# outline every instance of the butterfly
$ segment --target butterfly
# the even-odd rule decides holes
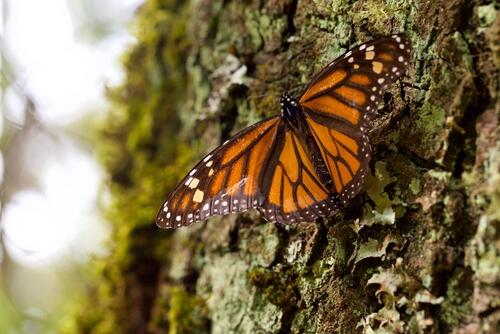
[[[282,223],[312,221],[321,216],[328,216],[332,211],[348,204],[350,200],[360,192],[369,167],[371,148],[367,129],[377,110],[377,106],[390,84],[402,76],[408,67],[411,53],[410,41],[403,33],[371,40],[350,50],[330,63],[314,76],[298,100],[284,93],[280,100],[281,114],[261,121],[246,128],[204,157],[188,174],[169,196],[157,214],[156,223],[163,228],[179,228],[213,216],[245,211],[250,208],[256,208],[267,220]]]

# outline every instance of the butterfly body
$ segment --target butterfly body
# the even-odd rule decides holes
[[[281,113],[282,118],[289,124],[292,125],[297,125],[302,116],[302,111],[300,106],[297,100],[296,100],[287,93],[284,93],[280,99]]]
[[[158,213],[156,222],[160,227],[175,228],[188,225],[212,216],[244,211],[250,208],[257,208],[267,220],[285,223],[311,221],[320,216],[327,216],[336,208],[346,204],[361,191],[371,155],[371,148],[367,132],[367,128],[388,85],[401,76],[408,65],[411,45],[403,33],[370,41],[347,52],[332,62],[316,75],[297,100],[285,93],[280,99],[281,115],[272,117],[248,127],[214,150],[198,163],[170,195]]]
[[[287,93],[282,95],[280,100],[281,114],[283,120],[293,132],[297,135],[300,140],[302,145],[306,150],[310,158],[321,182],[329,189],[333,183],[330,176],[325,162],[321,155],[320,150],[308,128],[306,118],[307,116],[297,100],[292,97]]]

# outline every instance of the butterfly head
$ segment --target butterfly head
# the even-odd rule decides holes
[[[295,122],[297,119],[300,113],[300,107],[297,101],[287,93],[284,93],[281,97],[280,102],[281,110],[281,114],[283,118],[290,122]]]

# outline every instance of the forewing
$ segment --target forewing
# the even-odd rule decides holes
[[[377,105],[382,100],[383,96],[389,85],[403,75],[409,64],[411,52],[411,43],[404,34],[399,34],[388,37],[379,38],[363,44],[349,51],[325,67],[320,73],[315,76],[300,98],[299,103],[310,112],[332,118],[349,126],[364,127],[367,121],[375,115]]]
[[[265,163],[271,153],[271,149],[275,143],[277,130],[281,122],[280,117],[274,117],[253,125],[247,128],[209,154],[195,166],[177,187],[169,196],[157,215],[156,222],[158,226],[165,228],[176,228],[188,225],[212,216],[244,211],[250,208],[258,207],[264,200],[259,184]]]

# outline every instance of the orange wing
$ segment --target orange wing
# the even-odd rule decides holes
[[[326,216],[338,206],[336,200],[325,187],[320,180],[309,156],[297,135],[289,127],[284,127],[278,131],[277,137],[282,145],[279,155],[277,154],[272,162],[273,168],[264,175],[265,184],[264,186],[267,190],[267,196],[263,204],[259,209],[266,219],[282,223],[290,223],[304,221],[312,221],[320,216]]]
[[[273,117],[248,127],[209,154],[195,166],[177,187],[169,196],[157,215],[156,222],[158,226],[165,228],[175,228],[188,225],[212,216],[244,211],[250,208],[258,207],[263,201],[264,197],[260,184],[261,173],[275,145],[277,131],[281,122],[280,117]]]
[[[411,45],[407,37],[403,34],[399,34],[388,37],[383,37],[363,44],[349,51],[328,65],[314,77],[300,98],[299,102],[307,111],[327,117],[352,127],[364,127],[369,118],[375,115],[377,106],[390,84],[402,76],[408,66],[411,52]]]
[[[267,220],[283,223],[314,220],[317,216],[326,216],[336,207],[334,199],[320,181],[311,161],[299,139],[279,117],[274,117],[256,124],[244,130],[208,155],[199,163],[190,172],[170,195],[158,213],[156,221],[159,226],[165,228],[175,228],[188,225],[212,216],[245,211],[250,208],[258,208]]]
[[[337,194],[341,203],[345,205],[349,199],[357,195],[363,186],[363,180],[366,175],[371,155],[371,148],[369,140],[366,134],[358,130],[344,131],[338,128],[321,124],[312,118],[307,118],[307,123],[310,131],[315,140],[330,175],[333,185],[330,191]]]
[[[389,85],[401,76],[408,66],[411,48],[410,42],[403,33],[374,40],[363,44],[349,51],[331,63],[312,80],[303,93],[299,101],[303,109],[310,134],[314,139],[326,165],[333,183],[330,191],[339,195],[340,200],[344,205],[351,198],[357,195],[361,189],[371,156],[371,149],[369,140],[366,134],[368,121],[376,114],[377,107]]]

